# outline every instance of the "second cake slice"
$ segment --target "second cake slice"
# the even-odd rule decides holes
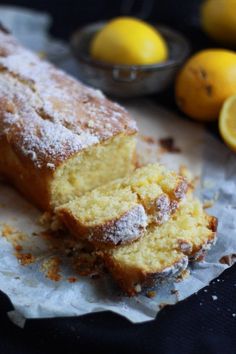
[[[68,203],[56,209],[56,213],[60,219],[65,225],[76,237],[85,239],[96,245],[114,245],[127,243],[135,240],[142,236],[148,225],[160,225],[167,221],[172,214],[177,210],[179,203],[187,193],[188,185],[187,181],[181,176],[173,172],[169,171],[163,166],[156,163],[137,169],[131,176],[111,182],[92,191],[87,193],[81,197],[77,197]]]
[[[159,227],[155,226],[148,229],[144,236],[136,242],[128,245],[120,246],[100,251],[100,254],[108,270],[124,292],[132,296],[144,289],[149,288],[165,281],[175,280],[182,276],[191,261],[199,261],[203,259],[206,253],[216,241],[217,219],[213,216],[208,215],[203,208],[202,203],[190,195],[181,204],[177,212],[173,215],[169,221]]]

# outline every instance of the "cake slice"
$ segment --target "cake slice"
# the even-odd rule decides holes
[[[111,182],[83,195],[56,209],[56,213],[60,219],[71,232],[78,238],[82,238],[88,240],[96,245],[115,245],[127,243],[139,238],[145,231],[148,225],[160,225],[167,221],[176,210],[180,201],[186,194],[188,187],[187,181],[182,177],[173,172],[169,171],[162,165],[155,163],[138,169],[128,177]]]
[[[202,258],[206,251],[215,241],[217,225],[217,219],[207,214],[198,200],[189,197],[186,201],[182,202],[179,208],[168,222],[158,227],[156,226],[149,228],[143,237],[131,244],[108,249],[99,252],[107,268],[124,292],[131,296],[134,295],[144,287],[150,287],[164,280],[169,280],[178,277],[185,270],[188,265],[189,260],[198,260]]]

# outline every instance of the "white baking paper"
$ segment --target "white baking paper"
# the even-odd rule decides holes
[[[56,255],[55,251],[49,248],[48,244],[44,239],[34,235],[43,230],[38,223],[40,212],[30,205],[15,191],[9,186],[0,183],[0,228],[2,233],[6,235],[7,224],[14,229],[9,236],[0,236],[0,289],[10,298],[15,310],[9,313],[9,317],[20,326],[24,326],[24,320],[28,318],[39,318],[65,316],[77,316],[88,313],[106,310],[114,311],[135,323],[146,321],[153,319],[164,304],[173,304],[187,297],[205,286],[227,268],[227,264],[220,263],[220,259],[226,255],[236,254],[236,156],[232,153],[221,143],[204,130],[203,126],[185,120],[145,99],[139,99],[123,103],[137,121],[140,128],[141,135],[146,136],[139,139],[139,153],[143,162],[154,161],[160,161],[172,168],[178,170],[181,164],[189,168],[194,176],[200,177],[198,193],[202,200],[214,200],[213,207],[208,211],[219,218],[218,237],[216,244],[210,251],[204,262],[196,263],[192,266],[190,277],[180,283],[161,285],[156,288],[156,295],[150,299],[144,294],[131,298],[123,296],[108,275],[96,280],[76,275],[65,262],[60,268],[61,280],[53,281],[47,278],[41,268],[44,261]],[[22,232],[21,242],[24,252],[28,251],[36,257],[36,261],[26,266],[21,265],[15,255],[14,242],[14,237],[19,237],[19,232]],[[163,152],[158,144],[148,142],[147,136],[156,141],[160,138],[172,137],[180,152],[174,153]],[[71,73],[78,77],[75,62],[70,58],[62,64]],[[68,282],[68,277],[77,276],[78,281],[72,283]],[[5,25],[7,25],[7,14],[5,13]]]

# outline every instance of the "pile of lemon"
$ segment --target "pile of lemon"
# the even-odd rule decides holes
[[[186,62],[179,74],[176,81],[175,90],[176,101],[180,109],[190,117],[196,120],[205,122],[210,121],[219,120],[219,129],[222,137],[225,142],[232,150],[236,151],[236,51],[225,49],[209,49],[197,53]],[[209,36],[219,43],[229,46],[236,46],[236,0],[207,0],[203,2],[201,10],[201,17],[202,27]]]
[[[175,93],[176,101],[180,109],[190,117],[196,120],[204,122],[213,121],[219,119],[219,129],[223,139],[229,147],[236,151],[236,52],[228,49],[209,49],[197,53],[187,61],[180,71],[175,83]],[[121,17],[110,21],[95,35],[91,42],[90,53],[94,59],[112,64],[133,65],[148,65],[162,62],[168,59],[168,46],[161,34],[152,26],[141,20],[129,17]],[[228,46],[236,46],[236,0],[205,0],[201,7],[201,17],[202,27],[208,35],[221,44]]]

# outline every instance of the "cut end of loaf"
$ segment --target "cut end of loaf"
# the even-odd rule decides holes
[[[124,244],[135,240],[142,236],[148,226],[153,225],[160,225],[167,221],[173,213],[177,210],[179,203],[185,195],[187,191],[188,185],[185,179],[174,173],[169,171],[159,164],[150,164],[135,171],[129,176],[122,179],[115,180],[95,189],[79,198],[75,198],[68,203],[56,209],[59,216],[65,224],[77,238],[85,238],[97,245],[113,245]],[[181,188],[182,194],[175,192]]]
[[[135,156],[136,136],[119,135],[108,141],[90,148],[76,155],[57,168],[54,175],[54,178],[51,184],[51,197],[53,209],[54,208],[61,205],[99,186],[109,182],[112,180],[128,175],[133,171],[135,162]]]

